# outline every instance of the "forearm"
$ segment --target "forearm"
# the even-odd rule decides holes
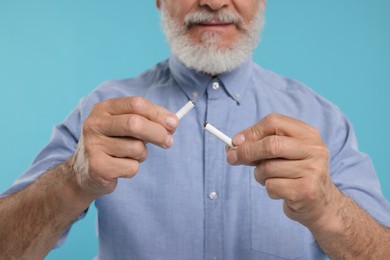
[[[72,173],[70,160],[65,162],[47,172],[35,182],[23,190],[6,198],[0,199],[0,259],[43,259],[44,257],[54,245],[61,235],[71,224],[88,206],[94,198],[85,194],[78,186],[75,175]]]
[[[348,197],[337,191],[335,202],[329,209],[327,214],[317,223],[309,228],[313,234],[321,248],[328,254],[331,259],[390,259],[390,229],[383,226],[378,223],[352,200]]]

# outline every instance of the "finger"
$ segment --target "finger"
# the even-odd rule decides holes
[[[252,165],[259,161],[267,159],[284,158],[282,159],[296,160],[308,158],[313,150],[314,146],[307,143],[307,142],[294,138],[283,136],[271,135],[273,136],[268,136],[260,140],[253,142],[247,142],[241,145],[236,147],[236,149],[229,150],[227,157],[228,162],[234,165],[243,164],[248,165]]]
[[[299,200],[300,196],[299,189],[297,189],[297,185],[298,181],[293,179],[277,178],[271,178],[266,180],[265,185],[268,195],[271,199],[282,199],[291,202],[295,202]]]
[[[98,182],[102,185],[106,182],[108,183],[118,178],[131,178],[135,176],[139,169],[139,163],[137,160],[125,158],[115,158],[103,153],[99,153],[96,157],[90,158],[89,163],[90,173],[92,174],[91,178]]]
[[[125,114],[127,115],[106,116],[102,119],[97,122],[98,126],[97,127],[99,132],[103,135],[113,137],[131,137],[139,139],[144,141],[150,143],[166,148],[171,146],[173,142],[172,136],[163,126],[159,124],[149,120],[142,116],[134,114]]]
[[[102,144],[103,148],[102,148],[104,152],[112,157],[121,158],[130,158],[142,162],[146,160],[147,156],[147,148],[144,142],[138,139],[130,138],[119,138],[103,137]]]
[[[122,98],[116,98],[107,100],[102,102],[101,107],[104,111],[110,115],[136,114],[137,114],[159,124],[163,125],[167,130],[172,131],[178,126],[179,121],[176,115],[165,108],[157,105],[141,97],[124,97]]]
[[[270,114],[264,118],[256,124],[244,130],[237,134],[233,138],[233,145],[240,145],[246,141],[251,142],[262,139],[267,136],[273,135],[286,136],[294,137],[300,139],[305,139],[314,136],[318,137],[318,131],[313,127],[303,122],[290,117],[278,114]]]
[[[260,162],[255,168],[254,172],[254,176],[257,182],[264,186],[267,179],[279,178],[286,179],[295,179],[303,177],[306,169],[302,161],[293,160],[277,159],[273,159],[271,160],[265,160]]]
[[[270,198],[275,199],[283,199],[290,210],[296,213],[299,212],[307,211],[314,206],[318,204],[318,198],[323,198],[324,194],[321,193],[321,189],[314,185],[310,183],[305,182],[300,179],[283,179],[274,178],[266,180],[266,189],[268,194]]]

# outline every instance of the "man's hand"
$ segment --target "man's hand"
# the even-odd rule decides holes
[[[331,181],[328,163],[328,151],[326,146],[322,141],[319,133],[315,128],[295,119],[276,114],[271,114],[253,126],[239,133],[233,137],[233,144],[237,146],[227,151],[227,161],[234,165],[242,164],[255,166],[254,177],[261,185],[265,185],[269,196],[273,199],[283,199],[285,215],[307,226],[321,224],[317,222],[325,217],[327,211],[339,193],[337,189]]]
[[[147,153],[146,143],[151,143],[164,148],[172,147],[173,141],[172,135],[178,124],[178,119],[175,114],[140,97],[126,97],[106,100],[94,106],[89,116],[85,121],[83,126],[82,133],[73,162],[73,168],[76,174],[79,185],[87,192],[98,196],[112,192],[115,189],[118,178],[131,178],[137,173],[140,163],[146,159]]]
[[[284,199],[284,210],[287,216],[299,222],[308,227],[319,245],[331,259],[390,259],[389,243],[390,239],[390,230],[377,222],[362,209],[351,199],[340,192],[331,180],[328,159],[328,151],[320,136],[319,132],[314,128],[300,121],[281,115],[271,114],[253,126],[244,130],[233,137],[233,143],[235,147],[227,150],[227,161],[234,165],[242,164],[255,166],[255,179],[261,184],[265,186],[271,199]]]

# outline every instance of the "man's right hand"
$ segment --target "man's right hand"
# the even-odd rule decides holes
[[[83,124],[79,142],[74,156],[46,172],[33,183],[21,191],[0,199],[0,259],[43,259],[65,231],[96,198],[114,191],[118,178],[131,178],[137,173],[140,162],[144,161],[147,156],[146,142],[165,148],[171,147],[173,143],[172,136],[179,122],[175,114],[140,97],[128,97],[107,100],[95,105],[90,114]]]
[[[146,143],[150,143],[165,148],[171,147],[173,143],[173,139],[172,135],[178,125],[179,120],[176,115],[164,108],[154,104],[141,97],[125,97],[121,98],[110,99],[97,104],[93,108],[89,116],[84,122],[79,143],[73,159],[72,166],[77,178],[77,180],[82,189],[91,195],[98,196],[110,193],[115,189],[118,178],[131,178],[137,173],[140,163],[146,159],[147,153]]]

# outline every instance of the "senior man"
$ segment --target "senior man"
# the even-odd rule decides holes
[[[155,2],[161,11],[162,23],[173,54],[170,58],[136,78],[106,82],[85,98],[61,125],[56,126],[51,140],[24,175],[0,199],[0,255],[2,259],[42,259],[54,245],[62,243],[71,224],[83,215],[92,201],[96,201],[99,233],[99,259],[325,259],[326,255],[336,259],[390,259],[390,206],[381,193],[378,181],[369,158],[358,151],[352,127],[343,114],[333,105],[298,82],[281,77],[256,65],[250,58],[257,44],[263,23],[265,0],[165,0]],[[223,144],[203,130],[205,120],[233,137],[234,147],[226,150]],[[196,108],[179,121],[174,113],[189,100],[196,102]]]

